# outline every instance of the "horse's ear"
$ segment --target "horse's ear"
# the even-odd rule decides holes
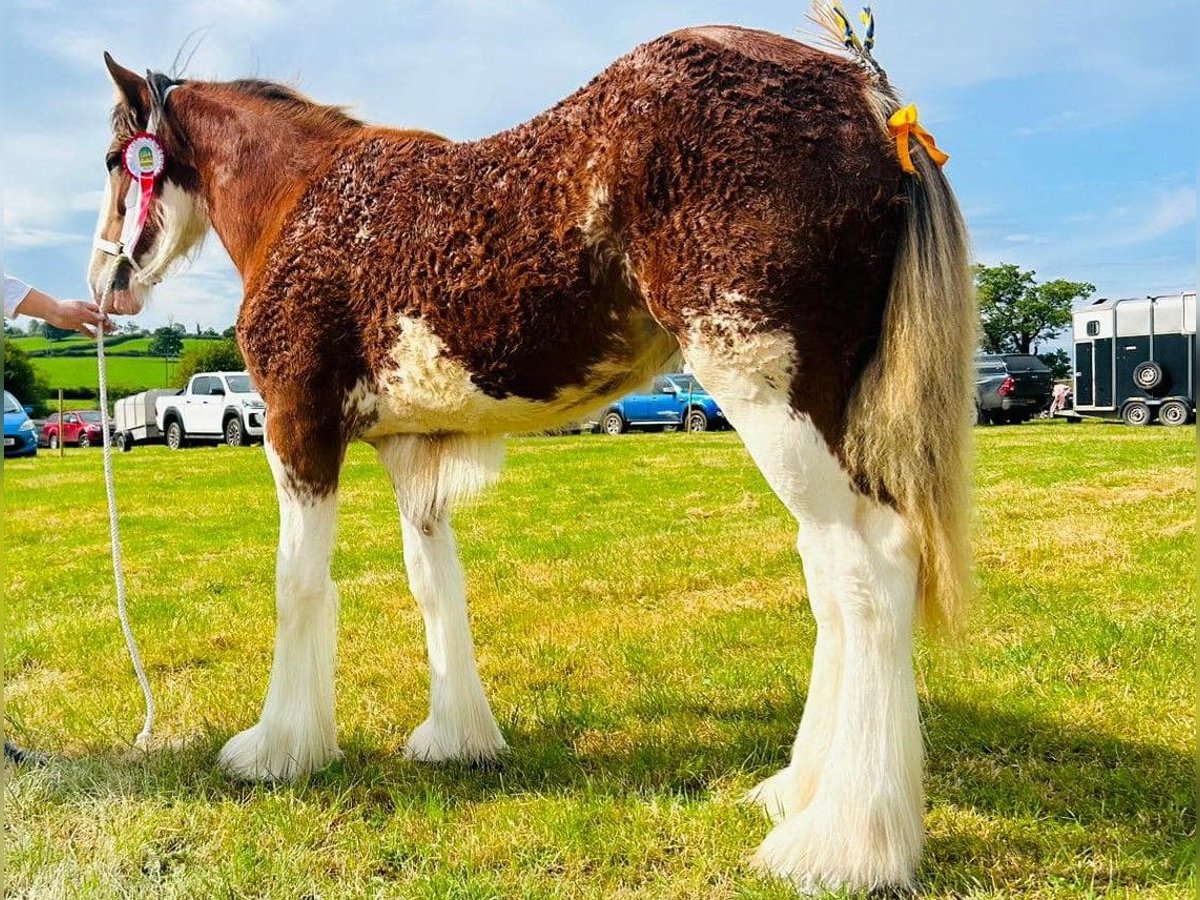
[[[161,117],[165,112],[167,96],[173,88],[177,87],[181,83],[167,75],[147,70],[145,81],[148,87],[151,105],[151,110]]]
[[[104,54],[104,61],[122,100],[132,109],[139,120],[144,121],[147,117],[150,105],[150,94],[146,81],[131,70],[125,68],[116,62],[106,50]]]

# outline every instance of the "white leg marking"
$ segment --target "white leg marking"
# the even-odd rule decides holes
[[[476,761],[496,757],[506,746],[485,696],[476,665],[466,603],[465,581],[453,533],[445,516],[415,521],[402,513],[401,520],[405,563],[411,588],[424,617],[431,678],[430,716],[412,733],[405,752],[411,758],[429,761],[458,760]]]
[[[341,754],[337,745],[334,706],[334,683],[338,598],[329,570],[334,537],[336,493],[321,498],[299,497],[292,493],[284,466],[268,443],[266,449],[276,481],[280,507],[280,530],[276,582],[277,628],[271,680],[259,723],[233,737],[220,752],[220,764],[235,777],[258,780],[286,780],[314,772]]]
[[[506,747],[485,695],[477,668],[467,610],[465,580],[447,510],[451,500],[479,490],[498,473],[503,452],[502,442],[487,438],[472,439],[462,435],[440,439],[399,435],[379,443],[378,450],[395,488],[399,505],[405,563],[410,587],[423,615],[431,677],[430,714],[409,738],[406,756],[427,761],[461,760],[478,761],[496,757]]]
[[[904,886],[912,882],[922,845],[922,747],[912,663],[912,633],[917,573],[916,550],[906,527],[896,512],[859,495],[809,418],[792,412],[788,398],[792,345],[787,336],[751,333],[735,317],[723,315],[717,322],[697,322],[684,353],[698,378],[720,403],[767,480],[801,526],[798,542],[818,631],[810,689],[789,766],[750,793],[780,822],[757,851],[756,864],[791,881],[802,890]]]

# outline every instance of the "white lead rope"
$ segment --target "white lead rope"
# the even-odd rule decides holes
[[[126,587],[121,552],[112,460],[112,446],[109,422],[104,343],[104,322],[97,326],[97,346],[99,399],[102,418],[103,442],[103,459],[109,518],[111,550],[119,617],[132,664],[144,697],[145,711],[143,726],[134,743],[135,748],[148,749],[155,716],[155,702],[135,638],[130,625],[127,607]]]

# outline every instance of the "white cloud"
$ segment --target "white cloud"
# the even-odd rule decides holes
[[[1197,193],[1195,186],[1191,185],[1160,193],[1139,227],[1134,229],[1128,236],[1127,243],[1142,243],[1156,240],[1194,223],[1196,219]]]
[[[11,227],[6,226],[5,230],[4,241],[7,247],[19,249],[61,247],[87,242],[87,238],[76,232],[67,232],[41,228],[32,228],[19,226]]]

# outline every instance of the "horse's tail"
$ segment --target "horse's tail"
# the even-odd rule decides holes
[[[974,412],[972,362],[977,336],[977,313],[972,285],[968,236],[954,194],[940,167],[921,148],[914,147],[911,156],[917,172],[904,175],[906,205],[878,349],[858,381],[849,407],[842,455],[853,477],[872,494],[895,505],[914,534],[920,552],[919,607],[925,623],[953,630],[971,593],[968,521],[970,443]],[[896,98],[883,79],[872,79],[870,104],[883,121],[898,107]]]

